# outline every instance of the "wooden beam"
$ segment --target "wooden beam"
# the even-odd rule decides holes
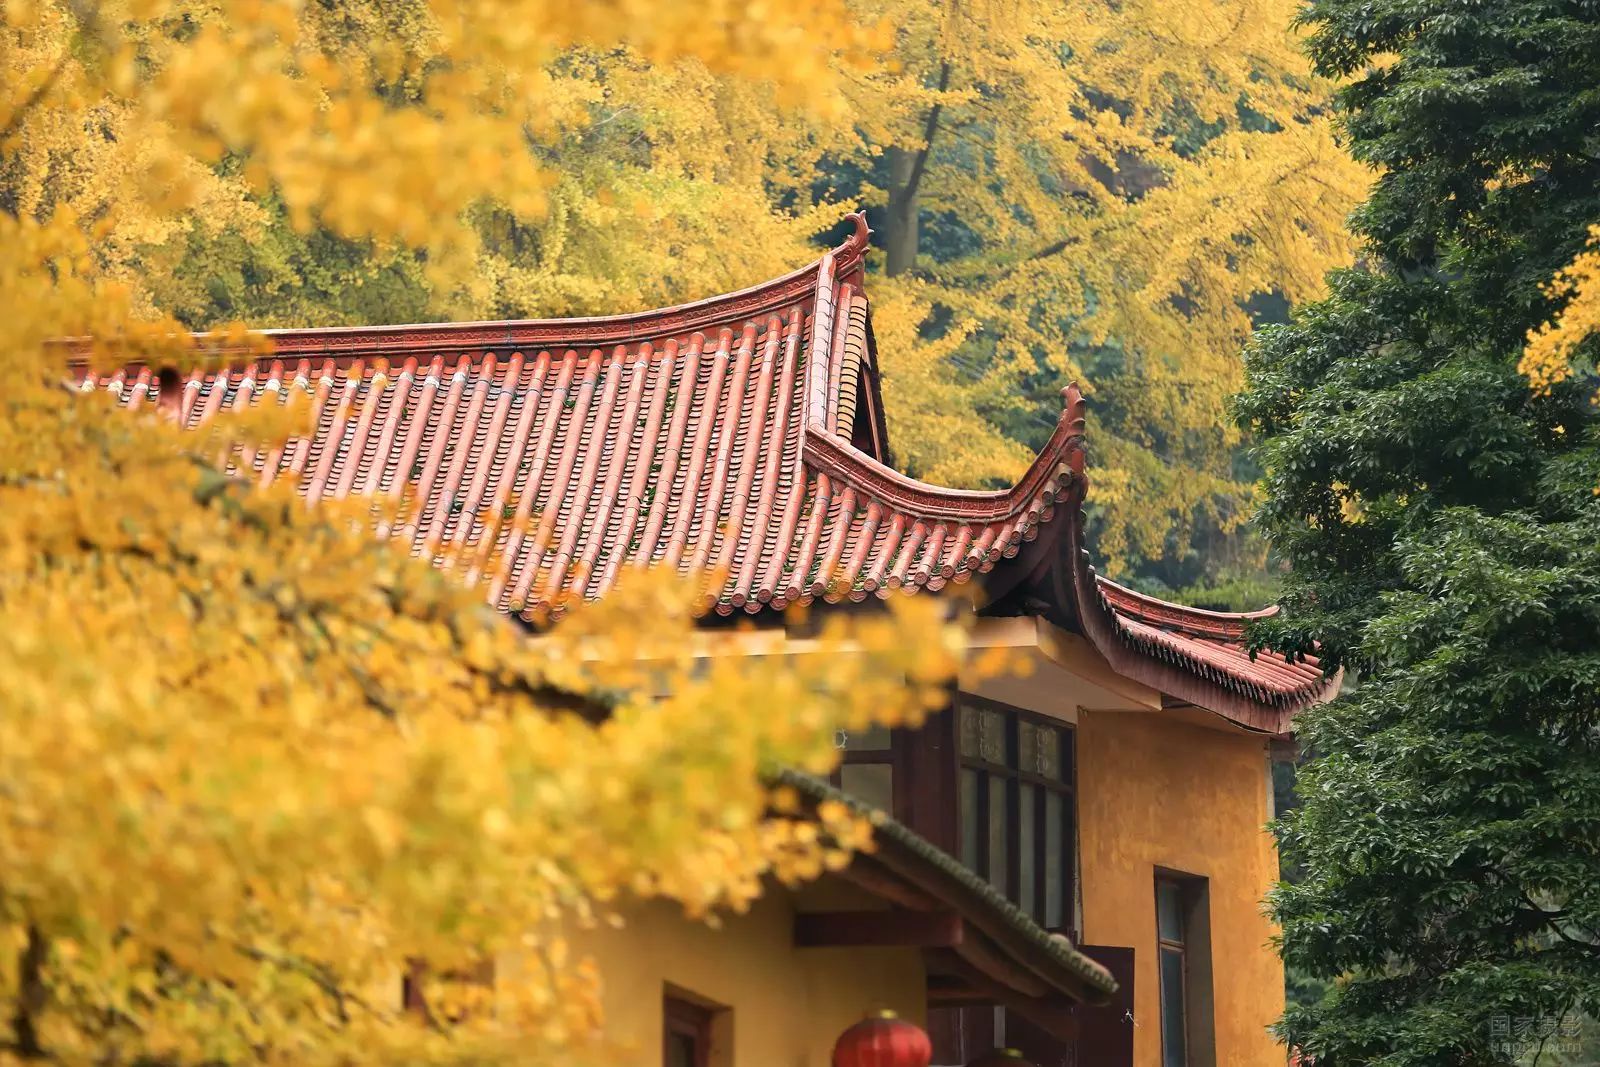
[[[975,989],[963,979],[947,975],[936,975],[930,973],[927,977],[927,998],[929,1007],[947,1007],[992,1006],[997,1002],[988,992]]]
[[[999,949],[985,937],[972,937],[959,947],[959,956],[975,970],[982,973],[997,985],[1020,995],[1031,997],[1048,996],[1055,990],[1033,970],[1015,961],[1011,956]]]
[[[1047,997],[1054,995],[1065,977],[1070,994],[1085,1000],[1096,1000],[1100,995],[1087,981],[1048,957],[1044,948],[1032,942],[1034,936],[1016,927],[992,908],[976,907],[963,913],[969,933],[959,950],[970,965],[989,975],[991,979],[1024,996]],[[892,848],[892,843],[880,842],[878,850],[869,856],[872,863],[936,900],[949,899],[957,892],[967,893],[956,885],[955,875],[929,863],[917,855]]]
[[[1080,1023],[1075,1003],[1066,997],[1057,995],[1037,996],[1024,995],[996,980],[956,952],[940,952],[934,965],[944,974],[936,985],[930,983],[930,1003],[937,996],[945,997],[944,1004],[984,1002],[1002,1005],[1023,1015],[1031,1022],[1059,1039],[1074,1041],[1079,1033]],[[956,977],[968,987],[962,991],[950,976]]]
[[[878,946],[887,947],[949,948],[961,944],[964,938],[964,923],[957,914],[946,912],[903,911],[855,911],[796,914],[794,926],[794,943],[801,948]]]
[[[875,855],[862,853],[855,856],[850,866],[840,873],[843,878],[889,904],[917,911],[939,911],[938,899],[917,888],[902,877],[891,873],[875,860]]]
[[[1051,987],[1041,975],[1019,961],[1000,939],[1007,933],[1003,919],[985,920],[989,917],[981,915],[969,915],[968,922],[972,936],[968,936],[961,945],[961,953],[973,967],[980,969],[996,981],[1019,993],[1030,996],[1043,996],[1051,993]],[[879,866],[910,883],[917,875],[919,869],[916,859],[898,855],[888,848],[881,847],[870,858],[875,866]],[[918,890],[935,899],[937,890],[918,886]]]

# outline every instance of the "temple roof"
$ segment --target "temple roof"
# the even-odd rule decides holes
[[[218,413],[302,388],[315,398],[316,432],[273,453],[235,453],[236,471],[265,483],[290,478],[308,501],[371,493],[403,503],[402,520],[379,528],[431,561],[479,554],[492,561],[476,579],[498,609],[529,616],[607,592],[627,564],[649,563],[712,576],[707,609],[722,615],[778,610],[796,603],[858,601],[980,579],[989,603],[1015,603],[1020,589],[1057,622],[1086,634],[1122,672],[1254,728],[1282,733],[1292,710],[1325,694],[1327,683],[1316,664],[1245,652],[1242,632],[1250,616],[1206,612],[1149,598],[1095,576],[1083,553],[1081,505],[1086,490],[1082,396],[1069,386],[1055,431],[1015,487],[997,492],[954,490],[913,480],[888,467],[875,349],[862,281],[868,229],[858,213],[852,235],[811,265],[747,290],[661,310],[598,318],[271,331],[272,356],[187,375],[180,396],[160,397],[159,376],[139,365],[81,383],[113,390],[128,408],[157,402],[190,427]]]

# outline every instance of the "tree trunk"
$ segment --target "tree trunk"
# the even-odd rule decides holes
[[[895,277],[913,268],[918,250],[918,196],[916,166],[917,152],[892,146],[886,150],[890,176],[888,212],[884,232],[887,277]]]
[[[15,1009],[12,1020],[13,1049],[22,1059],[42,1058],[43,1051],[38,1030],[39,1018],[46,1006],[47,992],[43,976],[43,971],[47,950],[47,940],[37,926],[29,925],[27,932],[27,941],[18,958]]]
[[[889,200],[885,244],[887,255],[886,273],[890,278],[914,268],[919,243],[918,192],[939,126],[943,103],[941,96],[930,107],[924,121],[922,144],[914,151],[899,147],[888,148],[886,157],[889,165]],[[936,87],[941,94],[948,89],[952,70],[950,62],[945,60],[941,65]]]

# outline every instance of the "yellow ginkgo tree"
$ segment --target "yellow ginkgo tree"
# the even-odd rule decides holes
[[[8,0],[0,41],[0,162],[14,191],[0,215],[0,664],[0,1063],[566,1063],[597,1048],[596,976],[568,947],[572,930],[612,919],[622,896],[669,897],[696,915],[747,905],[768,878],[803,879],[842,862],[862,830],[844,811],[823,810],[819,825],[783,816],[786,798],[761,785],[771,766],[828,767],[836,727],[917,720],[953,668],[956,640],[931,604],[914,598],[871,620],[823,627],[814,654],[777,666],[753,657],[689,659],[693,591],[664,576],[636,575],[603,605],[577,608],[537,639],[491,611],[456,575],[414,561],[370,536],[366,504],[308,510],[289,490],[260,491],[226,477],[218,461],[231,440],[287,433],[285,418],[241,415],[198,434],[69,388],[68,350],[98,362],[202,360],[204,347],[154,312],[140,278],[144,243],[192,224],[197,210],[252,212],[248,195],[278,197],[295,225],[427,249],[441,279],[472,262],[475,204],[534,217],[556,180],[527,149],[565,120],[548,61],[562,47],[626,47],[661,61],[684,55],[727,78],[761,77],[775,99],[826,112],[848,64],[868,61],[878,37],[835,2],[674,5],[443,0],[355,3]],[[510,952],[532,962],[496,984],[494,1012],[469,1010],[482,991],[445,980]],[[431,995],[428,1017],[402,1011],[396,995],[407,960],[421,960]]]
[[[891,436],[905,442],[915,472],[925,477],[1010,479],[1026,461],[1022,449],[969,445],[949,459],[929,454],[948,431],[940,414],[904,400],[932,373],[1004,427],[1012,440],[1042,441],[1055,417],[1049,406],[1060,380],[1085,382],[1096,444],[1094,518],[1100,562],[1115,573],[1184,556],[1200,523],[1234,534],[1249,513],[1252,489],[1233,467],[1239,438],[1227,413],[1228,397],[1242,385],[1241,351],[1258,316],[1321,295],[1325,271],[1348,263],[1354,250],[1344,223],[1372,176],[1337,145],[1328,100],[1333,83],[1314,74],[1294,26],[1298,0],[1022,0],[933,3],[923,0],[864,0],[859,6],[893,26],[895,65],[845,74],[864,154],[876,160],[862,184],[886,247],[884,295],[910,283],[892,311],[937,340],[884,356]],[[1030,382],[1043,402],[1023,396]]]

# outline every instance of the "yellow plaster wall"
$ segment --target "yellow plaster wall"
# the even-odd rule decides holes
[[[1284,1001],[1282,968],[1268,942],[1275,929],[1260,911],[1260,902],[1278,872],[1275,845],[1263,828],[1268,819],[1265,741],[1260,738],[1177,721],[1162,713],[1084,711],[1080,716],[1078,768],[1084,943],[1135,948],[1135,1067],[1159,1067],[1159,1015],[1153,882],[1157,866],[1209,878],[1216,1059],[1218,1067],[1281,1067],[1287,1057],[1265,1028],[1280,1015]]]
[[[916,949],[795,949],[792,944],[794,897],[782,889],[770,888],[747,916],[728,917],[719,930],[685,920],[680,910],[664,903],[644,904],[629,911],[625,928],[586,935],[575,947],[593,955],[605,979],[604,1002],[608,1038],[629,1048],[616,1062],[627,1067],[661,1067],[662,997],[667,983],[731,1010],[731,1025],[719,1023],[714,1034],[731,1046],[713,1050],[715,1067],[827,1067],[837,1035],[865,1015],[886,1008],[920,1024],[924,1019],[925,979],[919,953]]]

